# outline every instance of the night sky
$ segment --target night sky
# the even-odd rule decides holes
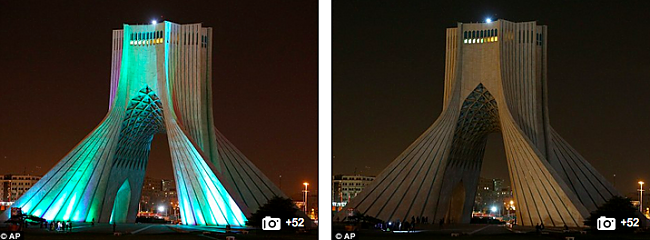
[[[456,27],[457,22],[483,22],[487,17],[504,19],[516,22],[536,20],[540,24],[548,26],[548,89],[550,122],[557,132],[585,157],[592,165],[624,194],[633,193],[639,179],[650,182],[650,100],[647,93],[650,88],[650,32],[648,28],[650,4],[646,1],[623,5],[602,5],[600,1],[577,3],[538,1],[533,2],[447,1],[442,5],[437,1],[334,1],[332,21],[333,93],[333,173],[345,173],[378,174],[432,124],[441,113],[444,79],[445,28]],[[496,133],[490,135],[481,173],[483,177],[509,179],[501,135]]]
[[[76,4],[63,4],[56,1],[41,1],[37,4],[27,4],[20,1],[1,1],[0,6],[0,123],[0,174],[18,173],[45,174],[102,120],[108,110],[112,29],[122,29],[122,23],[146,24],[155,19],[159,21],[166,20],[181,24],[202,22],[204,26],[213,27],[213,92],[215,126],[278,186],[282,174],[282,190],[290,196],[299,198],[303,180],[310,182],[312,187],[317,187],[318,115],[318,1],[280,1],[173,1],[103,1],[101,5],[92,1],[80,1]],[[172,167],[166,135],[155,135],[146,175],[158,178],[173,179]]]

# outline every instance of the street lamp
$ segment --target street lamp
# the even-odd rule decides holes
[[[158,210],[158,211],[162,216],[162,212],[166,211],[165,210],[165,207],[163,206],[159,206],[157,210]]]
[[[308,200],[308,187],[309,183],[305,182],[303,184],[305,187],[304,191],[303,189],[304,195],[304,212],[307,213],[307,208],[308,210],[307,206]]]
[[[643,211],[643,186],[644,182],[642,181],[640,181],[638,182],[640,186],[639,191],[639,209],[642,213]]]

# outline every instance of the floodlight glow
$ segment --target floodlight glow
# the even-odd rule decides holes
[[[497,207],[493,206],[491,209],[492,212],[496,212],[497,211]]]
[[[157,22],[158,21],[154,20],[151,22],[153,25],[157,24]]]
[[[486,21],[486,23],[490,23],[493,21],[489,18],[487,18]]]
[[[164,212],[165,211],[165,207],[163,206],[159,206],[158,209],[159,212]]]

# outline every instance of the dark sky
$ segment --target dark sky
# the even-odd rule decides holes
[[[616,173],[615,186],[624,193],[633,192],[639,178],[650,182],[650,100],[647,93],[650,88],[650,32],[648,28],[650,4],[646,1],[629,2],[623,5],[604,5],[599,1],[576,3],[541,1],[518,1],[506,2],[484,1],[445,1],[441,4],[437,1],[334,1],[332,21],[333,53],[333,173],[348,173],[377,174],[432,124],[441,112],[444,78],[445,28],[456,26],[456,22],[482,22],[487,17],[500,18],[515,22],[536,20],[540,24],[548,26],[548,85],[550,120],[552,126],[602,174],[611,181]],[[508,179],[506,160],[500,134],[491,134],[482,170],[482,176]]]
[[[266,1],[100,1],[79,1],[75,4],[63,4],[57,1],[41,1],[37,4],[27,4],[22,1],[1,1],[0,6],[0,142],[0,174],[29,172],[35,174],[43,174],[52,167],[100,122],[107,112],[111,61],[111,36],[113,29],[121,29],[123,23],[146,24],[155,18],[183,24],[201,22],[205,26],[213,28],[213,87],[215,126],[277,185],[282,174],[282,188],[289,196],[300,195],[303,180],[311,182],[313,187],[317,187],[318,115],[318,8],[317,1],[288,0]],[[171,162],[165,135],[156,135],[146,174],[158,178],[173,178]]]

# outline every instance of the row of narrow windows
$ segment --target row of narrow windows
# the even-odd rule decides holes
[[[144,40],[150,40],[154,39],[163,38],[163,31],[157,31],[153,32],[143,32],[131,33],[130,38],[131,41]]]
[[[493,42],[497,42],[498,40],[498,30],[496,29],[490,29],[488,30],[463,31],[463,43],[468,44],[482,43]]]
[[[491,30],[471,31],[465,31],[463,34],[463,43],[468,44],[496,42],[498,41],[498,33],[496,28]],[[519,43],[525,43],[532,42],[532,37],[533,31],[521,31],[521,30],[517,32],[519,37],[518,40]],[[536,45],[542,46],[543,42],[543,34],[537,32],[536,37]],[[509,38],[508,39],[512,40],[513,36],[510,34],[508,34]]]
[[[158,31],[154,32],[149,32],[131,33],[130,41],[130,45],[134,45],[138,46],[145,45],[161,44],[164,42],[164,38],[163,31]],[[201,48],[207,48],[208,42],[208,36],[204,35],[201,35]],[[184,34],[185,41],[187,45],[193,45],[197,43],[190,43],[191,38],[191,34]],[[172,43],[178,43],[180,40],[180,36],[176,36],[172,41]],[[171,42],[167,38],[167,43]]]
[[[533,42],[532,38],[533,36],[533,31],[527,31],[519,30],[518,33],[518,43],[531,43]],[[536,33],[536,45],[540,45],[541,47],[543,40],[543,35],[540,33]]]
[[[487,37],[489,38],[471,39],[465,39],[464,42],[466,44],[483,43],[492,42],[496,42],[498,41],[498,37]]]
[[[208,37],[204,35],[202,35],[201,38],[201,47],[203,48],[207,48],[208,42]]]
[[[491,29],[489,30],[484,30],[470,31],[466,31],[465,30],[463,39],[479,38],[490,37],[496,37],[498,34],[498,30],[496,29]]]
[[[163,43],[163,31],[156,31],[154,32],[143,32],[131,33],[130,38],[130,45],[146,45],[159,44]]]

